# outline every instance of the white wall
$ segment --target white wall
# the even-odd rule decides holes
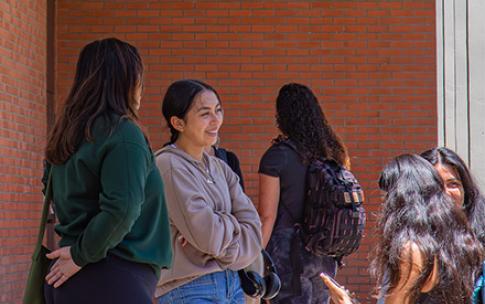
[[[485,190],[485,0],[436,0],[437,34],[437,68],[438,124],[438,136],[439,144],[449,147],[458,153],[469,165],[481,186]]]

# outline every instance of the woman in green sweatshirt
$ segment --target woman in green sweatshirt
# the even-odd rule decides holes
[[[46,278],[45,291],[46,302],[54,304],[109,303],[150,303],[162,268],[170,266],[172,254],[168,218],[163,189],[163,184],[147,139],[138,122],[138,111],[141,99],[143,66],[137,48],[117,39],[112,38],[92,42],[85,46],[80,55],[73,85],[49,138],[46,153],[51,175],[54,205],[58,223],[55,229],[60,238],[60,248],[47,256],[54,261]]]

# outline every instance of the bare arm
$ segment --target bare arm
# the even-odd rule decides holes
[[[401,275],[397,285],[390,293],[386,295],[386,299],[385,303],[406,304],[410,304],[410,298],[409,300],[411,290],[420,276],[423,270],[425,261],[423,256],[417,245],[412,243],[405,245],[402,254],[400,264],[400,271]],[[421,289],[422,292],[428,292],[438,283],[438,276],[437,261],[435,260],[434,266],[431,274],[424,284]]]
[[[389,293],[385,295],[385,303],[398,304],[410,304],[410,291],[418,279],[422,272],[423,268],[424,259],[417,245],[407,244],[403,250],[400,265],[400,270],[401,274],[400,279],[396,287]],[[320,276],[323,282],[329,290],[330,295],[334,303],[339,304],[349,304],[354,303],[346,290],[332,279],[323,273]],[[429,292],[435,287],[438,282],[438,264],[436,258],[435,260],[432,272],[420,290],[423,292]]]
[[[276,219],[279,200],[280,194],[280,181],[279,177],[275,177],[263,174],[259,174],[259,197],[258,212],[261,219],[262,225],[262,229],[263,247],[265,248],[269,241],[273,228]]]

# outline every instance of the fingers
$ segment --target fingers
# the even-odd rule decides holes
[[[57,249],[59,250],[56,250],[50,253],[46,254],[46,257],[50,259],[55,259],[60,257],[61,255],[61,249]]]
[[[50,285],[49,280],[52,279],[58,273],[63,273],[60,270],[59,261],[61,260],[57,260],[51,268],[49,272],[46,277],[46,282],[47,280]]]
[[[63,275],[54,283],[53,287],[56,288],[57,288],[66,282],[69,278],[68,276],[64,275]]]
[[[59,260],[58,260],[55,265],[57,267],[52,267],[50,271],[45,278],[48,284],[50,285],[54,284],[61,279],[61,278],[66,276],[63,271],[61,266],[59,264]]]
[[[327,276],[322,276],[321,274],[321,278],[323,282],[327,287],[329,289],[334,290],[338,288],[333,282],[333,281],[328,278]]]
[[[51,268],[48,274],[46,275],[45,279],[49,285],[55,284],[57,282],[63,278],[65,280],[71,276],[69,268],[67,264],[64,260],[58,259]]]
[[[334,280],[332,280],[324,273],[320,273],[320,277],[324,283],[328,288],[333,288],[337,287],[333,281]]]
[[[46,280],[49,285],[51,285],[56,282],[63,276],[64,276],[62,272],[60,271],[52,271],[46,276]]]
[[[58,260],[60,259],[56,260],[52,267],[51,266],[50,272],[51,272],[58,269],[60,265],[60,260]]]
[[[57,278],[60,273],[61,272],[56,271],[52,271],[52,269],[46,276],[45,278],[48,284],[50,284]]]
[[[63,258],[69,258],[70,256],[70,247],[62,247],[48,254],[46,254],[46,257],[50,259]]]
[[[335,303],[341,304],[345,304],[352,303],[352,301],[349,295],[347,290],[342,286],[341,286],[329,276],[321,272],[320,277],[323,282],[327,287],[332,299]]]
[[[49,285],[53,285],[54,289],[60,286],[70,278],[76,272],[75,270],[72,274],[69,270],[70,269],[62,269],[67,267],[62,267],[62,264],[55,269],[52,269],[46,277],[45,279]]]
[[[57,259],[51,268],[45,279],[49,285],[53,285],[54,288],[57,288],[63,284],[71,277],[78,272],[81,268],[74,263],[70,254],[70,247],[63,247],[45,256],[51,259]]]
[[[327,274],[322,272],[321,274],[320,272],[320,277],[328,287],[329,285],[336,288],[337,289],[345,289],[345,287],[341,285],[330,276]]]

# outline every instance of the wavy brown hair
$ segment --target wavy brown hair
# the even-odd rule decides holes
[[[483,248],[472,232],[464,212],[453,203],[451,199],[445,194],[442,180],[431,164],[418,155],[404,154],[393,159],[384,169],[381,179],[390,178],[394,180],[385,183],[388,187],[383,209],[378,223],[380,239],[371,266],[371,271],[381,286],[387,286],[389,294],[393,290],[400,280],[400,264],[403,251],[407,244],[416,244],[422,254],[424,266],[420,275],[411,290],[409,297],[410,303],[414,303],[420,294],[420,290],[432,272],[435,260],[437,261],[439,281],[429,294],[437,298],[443,303],[466,303],[471,296],[475,280],[480,270],[480,265],[484,255]]]
[[[95,121],[99,117],[104,117],[111,123],[111,131],[120,119],[125,118],[131,119],[136,123],[138,116],[134,100],[134,92],[136,87],[141,84],[143,72],[142,60],[136,48],[129,44],[115,38],[110,38],[91,42],[82,49],[78,59],[74,81],[61,113],[56,122],[49,136],[45,154],[48,161],[53,164],[62,164],[76,152],[83,140],[92,140],[92,128]]]
[[[294,83],[285,84],[280,90],[276,102],[276,118],[278,127],[284,136],[275,139],[276,143],[286,138],[290,139],[296,146],[302,156],[304,163],[309,163],[315,159],[324,158],[330,158],[335,160],[341,165],[350,166],[346,148],[340,139],[330,126],[322,110],[314,93],[305,85]]]

